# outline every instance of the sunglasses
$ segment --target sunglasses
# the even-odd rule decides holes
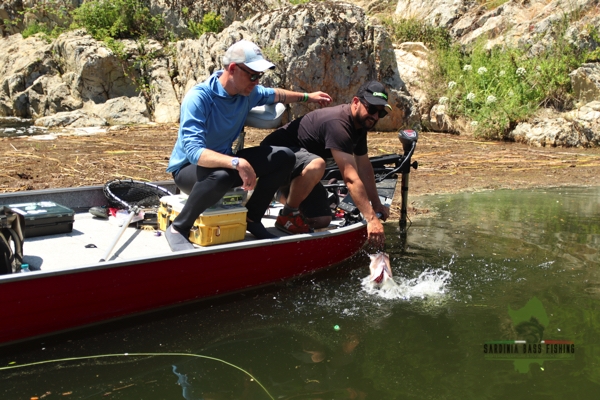
[[[262,72],[258,73],[256,72],[252,72],[244,67],[240,64],[236,64],[242,71],[246,72],[249,76],[250,81],[253,82],[259,79],[263,76],[263,73]]]
[[[373,115],[378,114],[379,119],[380,118],[384,118],[388,113],[385,109],[379,109],[378,106],[375,106],[368,103],[366,101],[360,100],[363,105],[365,108],[368,114]]]

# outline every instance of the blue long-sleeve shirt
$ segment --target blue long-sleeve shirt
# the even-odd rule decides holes
[[[249,112],[253,107],[268,104],[273,104],[275,99],[275,93],[274,89],[257,85],[248,96],[238,95],[230,96],[225,90],[218,79],[224,71],[217,71],[205,81],[193,87],[185,96],[181,106],[180,126],[177,139],[170,158],[167,172],[176,172],[189,163],[197,165],[199,159],[205,148],[224,154],[232,154],[232,145],[241,132]]]

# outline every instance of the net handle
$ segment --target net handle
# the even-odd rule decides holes
[[[112,202],[124,205],[128,209],[129,213],[128,220],[124,221],[119,233],[115,238],[99,262],[104,262],[109,259],[110,255],[120,239],[124,232],[132,221],[134,216],[139,213],[139,211],[144,207],[137,205],[131,205],[126,201],[118,197],[111,189],[111,185],[122,184],[126,185],[130,184],[131,187],[138,186],[143,186],[153,188],[157,197],[159,192],[161,192],[166,195],[172,195],[169,191],[164,188],[157,185],[145,182],[130,180],[125,181],[121,180],[114,180],[107,183],[104,188],[105,196],[109,198],[109,202]]]

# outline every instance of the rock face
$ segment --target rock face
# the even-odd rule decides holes
[[[396,9],[395,13],[404,16],[409,16],[416,19],[425,21],[435,26],[450,27],[464,14],[467,9],[471,8],[475,2],[466,0],[399,0]]]
[[[51,45],[35,37],[23,39],[18,33],[0,41],[0,70],[4,76],[0,96],[0,116],[14,116],[34,119],[37,124],[45,126],[85,126],[85,116],[89,116],[89,124],[125,124],[151,121],[165,123],[178,122],[180,102],[187,91],[222,67],[221,57],[230,45],[243,38],[253,41],[261,47],[266,57],[277,65],[277,69],[267,74],[261,81],[262,85],[304,92],[323,91],[332,95],[335,104],[349,102],[362,83],[368,80],[378,80],[388,86],[393,111],[378,123],[379,130],[397,130],[409,121],[408,116],[415,113],[413,102],[399,73],[395,54],[388,35],[383,27],[371,24],[361,8],[347,3],[329,2],[316,2],[259,13],[244,22],[234,21],[220,34],[206,33],[199,38],[179,41],[167,50],[157,41],[137,42],[122,40],[128,60],[123,60],[102,43],[95,40],[83,31],[73,31],[61,35]],[[284,121],[300,116],[313,109],[314,105],[297,103],[291,105]],[[248,6],[235,8],[235,2],[218,9],[233,20],[241,16]],[[200,2],[195,13],[212,11],[217,3],[202,8]],[[181,21],[173,19],[171,24],[180,25]]]
[[[600,65],[596,63],[588,63],[583,65],[575,71],[571,72],[570,76],[575,98],[581,102],[585,103],[600,99]]]
[[[424,106],[428,97],[425,91],[421,88],[421,73],[428,68],[428,61],[429,51],[423,43],[417,42],[407,42],[399,45],[394,51],[399,76],[403,85],[412,98],[413,102],[410,116],[406,123],[411,126],[419,123],[420,120],[426,117],[429,112]]]
[[[150,8],[153,14],[162,15],[170,31],[178,35],[190,34],[188,27],[190,21],[198,23],[202,22],[204,15],[211,12],[220,16],[224,26],[228,26],[235,21],[241,21],[245,20],[259,12],[265,12],[271,9],[280,7],[285,2],[277,0],[259,1],[261,0],[204,0],[200,1],[186,0],[150,0]]]
[[[378,130],[397,130],[420,123],[426,128],[437,131],[460,133],[464,127],[463,121],[452,121],[445,113],[445,105],[429,99],[422,85],[421,72],[427,68],[429,50],[421,43],[404,43],[394,47],[384,28],[366,15],[362,6],[341,2],[314,2],[293,6],[282,0],[201,0],[150,0],[152,12],[162,15],[170,29],[177,35],[190,35],[190,28],[210,11],[220,15],[226,27],[221,33],[207,33],[196,39],[186,39],[165,45],[153,40],[136,41],[122,40],[125,53],[118,55],[83,31],[74,31],[63,34],[51,43],[35,37],[23,39],[19,33],[23,26],[6,22],[0,25],[4,38],[0,40],[0,117],[30,118],[39,126],[79,126],[178,122],[180,102],[189,89],[222,67],[221,58],[228,46],[241,39],[247,39],[259,44],[267,58],[276,64],[276,70],[268,72],[261,81],[262,85],[306,92],[321,90],[331,94],[335,104],[349,102],[361,84],[368,80],[379,80],[388,87],[393,111],[376,125]],[[596,0],[578,0],[566,3],[560,0],[510,1],[491,9],[474,0],[397,0],[396,14],[416,18],[449,30],[456,40],[466,46],[484,38],[488,47],[507,44],[527,47],[532,54],[548,45],[553,25],[565,18],[572,18],[565,36],[575,46],[592,50],[600,47],[594,27],[600,26],[600,18],[595,11]],[[535,145],[598,146],[598,107],[596,102],[600,100],[600,68],[598,63],[588,63],[569,74],[579,107],[574,112],[550,115],[546,112],[534,120],[518,125],[510,137]],[[25,2],[6,0],[0,6],[0,17],[8,22],[22,10]],[[296,103],[288,106],[282,123],[313,110],[316,105]],[[368,10],[382,12],[383,3],[355,0]],[[26,14],[27,19],[40,20],[41,16]],[[68,5],[77,6],[74,0]]]
[[[463,44],[471,44],[481,38],[485,39],[488,47],[500,44],[515,45],[536,45],[549,33],[555,23],[573,15],[568,34],[574,40],[583,45],[590,45],[590,26],[597,26],[598,18],[595,11],[597,4],[596,0],[578,0],[565,2],[561,0],[544,0],[508,1],[495,8],[486,8],[490,5],[472,0],[398,0],[395,14],[402,16],[409,16],[429,23],[433,26],[447,28],[455,38]]]
[[[36,90],[40,90],[40,85],[34,86],[38,79],[54,74],[58,67],[51,53],[51,47],[45,42],[36,38],[22,39],[20,33],[0,40],[0,116],[30,117],[36,111],[31,110],[27,90],[39,94]]]
[[[134,74],[127,70],[127,66],[106,47],[81,31],[74,31],[61,35],[54,43],[49,44],[35,37],[23,39],[20,34],[13,35],[0,41],[0,70],[3,76],[0,92],[0,115],[35,119],[36,125],[51,127],[56,126],[68,126],[75,127],[114,124],[125,124],[150,122],[146,101],[139,102],[139,91]],[[102,119],[103,115],[90,105],[103,104],[105,108],[114,109],[109,118]],[[114,100],[119,98],[122,104],[117,107],[119,115],[115,115]],[[178,114],[171,119],[176,121]]]
[[[243,23],[234,23],[218,35],[205,35],[198,40],[189,40],[178,43],[177,54],[179,76],[176,83],[176,90],[181,97],[192,86],[222,67],[221,59],[227,48],[240,39],[252,40],[260,46],[266,57],[276,64],[277,68],[264,76],[260,83],[266,86],[281,87],[294,91],[309,92],[321,90],[330,94],[334,100],[334,105],[349,102],[362,83],[368,80],[379,80],[390,88],[390,103],[394,109],[390,116],[378,122],[378,130],[394,130],[399,128],[412,108],[412,102],[399,76],[395,57],[389,37],[382,27],[370,25],[362,9],[346,3],[324,3],[318,2],[291,7],[287,7],[268,13],[258,15]],[[313,109],[314,105],[296,103],[289,106],[288,120],[300,116]]]

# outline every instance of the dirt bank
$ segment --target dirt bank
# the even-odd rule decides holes
[[[483,141],[470,137],[433,133],[420,133],[413,160],[418,161],[419,167],[410,174],[409,199],[420,195],[505,188],[509,189],[560,186],[600,186],[600,149],[564,148],[536,148],[517,143]],[[3,166],[0,175],[0,192],[79,186],[99,185],[116,178],[130,178],[140,180],[158,181],[172,179],[165,171],[178,128],[173,125],[160,125],[127,128],[106,133],[59,136],[53,140],[34,138],[1,138],[3,150],[0,160]],[[372,132],[369,137],[370,155],[402,153],[402,148],[395,132]],[[269,131],[248,129],[246,136],[247,146],[258,144]],[[396,198],[393,216],[397,218],[400,201]]]

